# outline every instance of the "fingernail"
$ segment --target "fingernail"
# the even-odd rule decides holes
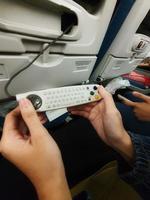
[[[26,99],[21,99],[19,102],[20,106],[23,108],[28,108],[30,104],[30,102]]]

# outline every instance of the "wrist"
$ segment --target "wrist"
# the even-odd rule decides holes
[[[50,180],[48,180],[41,184],[39,183],[35,185],[36,190],[39,198],[39,200],[50,200],[48,199],[57,200],[59,199],[64,200],[71,200],[71,196],[67,182],[65,175],[66,174],[62,174]]]
[[[134,149],[133,144],[131,138],[128,133],[124,130],[123,129],[123,133],[121,138],[119,138],[117,142],[112,145],[112,149],[113,147],[128,163],[132,164],[134,160]]]

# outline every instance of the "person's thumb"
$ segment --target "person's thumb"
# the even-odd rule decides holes
[[[100,95],[104,101],[106,108],[106,109],[110,111],[111,110],[113,109],[111,108],[116,108],[111,94],[108,92],[106,90],[103,86],[99,86],[98,90]]]
[[[133,95],[138,98],[144,100],[146,102],[150,102],[150,97],[141,93],[137,92],[133,92]]]
[[[31,102],[27,99],[22,99],[19,101],[19,105],[22,117],[26,124],[29,130],[31,135],[36,133],[40,132],[40,130],[42,127],[42,125],[34,108]]]

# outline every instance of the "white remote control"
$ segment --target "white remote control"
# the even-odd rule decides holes
[[[98,89],[98,85],[94,84],[88,84],[90,85],[70,86],[64,87],[54,88],[38,91],[33,91],[21,94],[16,95],[16,97],[17,101],[18,101],[23,98],[28,98],[32,103],[35,108],[38,112],[41,112],[49,110],[54,110],[62,108],[65,108],[78,105],[84,104],[97,101],[101,99],[97,89]]]

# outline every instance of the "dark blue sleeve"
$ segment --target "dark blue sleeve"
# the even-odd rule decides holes
[[[117,156],[118,164],[118,171],[121,179],[122,179],[133,187],[139,194],[144,200],[146,200],[150,199],[150,137],[137,134],[134,134],[129,132],[130,137],[131,137],[135,152],[135,158],[134,162],[133,167],[130,167],[123,158]]]

